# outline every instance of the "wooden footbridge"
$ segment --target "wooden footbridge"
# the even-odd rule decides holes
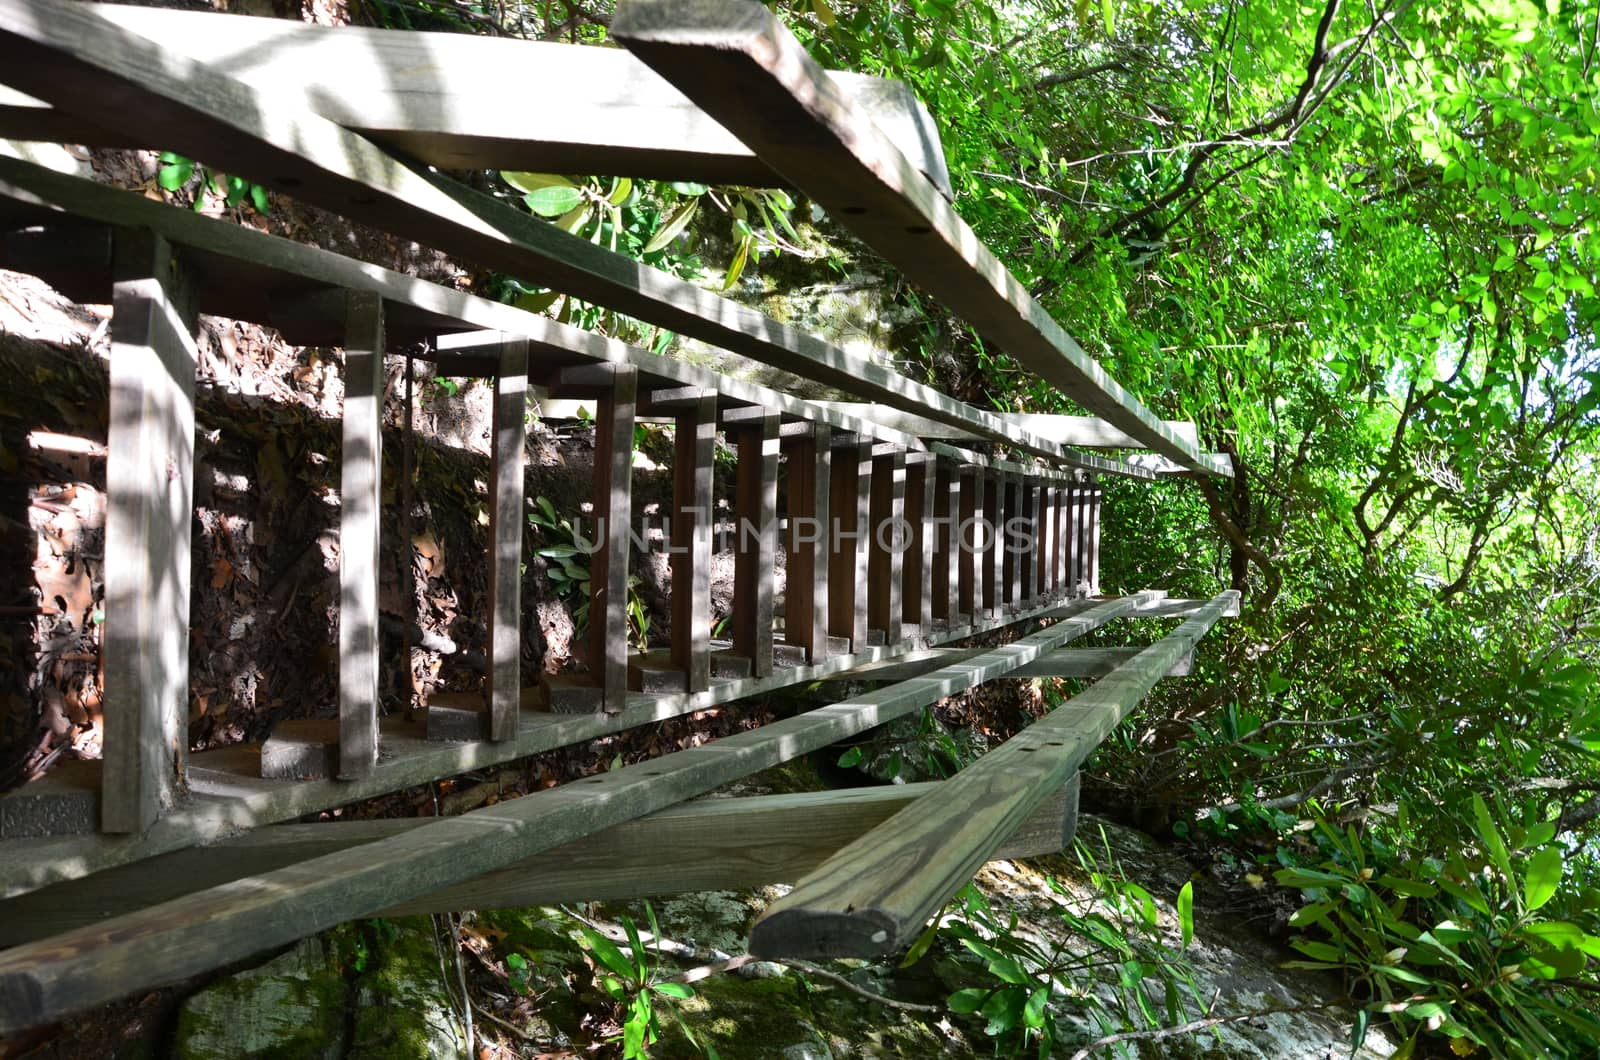
[[[798,886],[754,927],[751,951],[771,956],[870,955],[901,948],[988,857],[1062,847],[1074,819],[1076,768],[1162,676],[1182,669],[1195,644],[1237,601],[1098,596],[1099,475],[1230,474],[1185,425],[1164,422],[1107,376],[976,238],[951,207],[938,142],[926,113],[897,85],[821,71],[761,5],[741,0],[623,3],[611,31],[626,51],[357,29],[53,0],[0,1],[0,265],[40,276],[76,301],[113,305],[105,574],[103,760],[52,773],[0,801],[0,1032],[37,1024],[154,984],[170,982],[351,919],[382,913],[627,896],[798,878]],[[189,754],[186,734],[197,313],[270,324],[288,341],[346,350],[340,504],[339,697],[257,745]],[[608,173],[796,187],[993,343],[1081,406],[1090,418],[1012,416],[972,407],[867,359],[567,233],[441,174],[466,168]],[[420,723],[379,715],[379,655],[378,573],[384,352],[423,342],[442,374],[494,378],[489,687],[481,705],[434,707]],[[736,380],[474,296],[95,183],[29,141],[168,148],[473,264],[556,289],[849,393],[856,403],[817,402]],[[597,442],[589,673],[532,683],[519,670],[526,401],[537,394],[592,400]],[[946,782],[866,792],[688,802],[691,798],[998,678],[1097,675],[1089,689]],[[870,691],[734,736],[446,819],[296,824],[306,814],[820,678],[878,682]],[[626,623],[632,429],[640,416],[674,422],[670,650],[630,659]],[[731,645],[710,640],[711,466],[718,431],[737,452],[735,594]],[[1182,621],[1148,649],[1069,650],[1074,638],[1130,615]],[[545,76],[566,108],[514,107]],[[961,647],[980,634],[1015,626],[1023,635],[997,648]],[[787,576],[779,615],[773,573],[781,547]],[[905,527],[904,539],[867,532],[888,522]],[[1122,460],[1091,449],[1147,449]],[[516,77],[517,95],[484,90]]]

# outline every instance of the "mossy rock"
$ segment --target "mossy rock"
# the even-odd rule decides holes
[[[344,1054],[344,1015],[349,988],[338,966],[319,938],[304,939],[289,951],[260,966],[215,983],[188,999],[180,1010],[172,1054],[178,1060],[313,1060],[324,1057],[334,1060]]]
[[[352,1060],[407,1060],[417,1057],[453,1058],[465,1056],[465,1044],[442,977],[440,958],[434,943],[432,921],[423,916],[349,926],[344,930],[365,930],[370,940],[369,959],[358,976],[350,1048],[345,1055]]]

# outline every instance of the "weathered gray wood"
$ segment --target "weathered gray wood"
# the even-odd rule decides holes
[[[786,538],[785,643],[804,649],[807,662],[818,663],[828,656],[829,593],[828,588],[828,528],[831,485],[831,428],[824,424],[812,424],[803,432],[782,437],[781,444],[787,446],[787,483],[784,508],[790,525]]]
[[[1002,536],[1003,568],[1003,606],[1006,613],[1012,613],[1020,609],[1024,603],[1022,591],[1026,558],[1026,517],[1024,481],[1017,473],[1005,473],[1002,480],[1004,521]]]
[[[1010,831],[1050,792],[1059,787],[1181,657],[1190,651],[1229,605],[1231,591],[1216,598],[1194,618],[945,783],[935,797],[918,801],[830,858],[762,916],[751,931],[750,952],[771,957],[867,957],[895,951],[910,943],[925,922],[964,884]]]
[[[1067,522],[1067,552],[1068,585],[1070,593],[1075,597],[1082,595],[1083,588],[1082,569],[1082,511],[1083,491],[1081,483],[1074,483],[1070,488]]]
[[[1057,538],[1057,513],[1059,486],[1047,485],[1042,488],[1042,506],[1040,515],[1041,533],[1040,566],[1040,578],[1041,594],[1047,598],[1054,597],[1057,592],[1057,575],[1055,561]]]
[[[1091,487],[1089,499],[1089,528],[1086,548],[1087,554],[1089,595],[1099,594],[1100,538],[1100,519],[1103,490],[1097,483]]]
[[[936,482],[936,459],[928,454],[910,454],[905,457],[906,477],[905,518],[910,527],[911,537],[903,557],[902,621],[915,628],[915,637],[924,644],[933,630],[933,552],[938,531],[935,521]]]
[[[379,912],[384,916],[628,899],[711,889],[751,888],[796,880],[829,855],[916,799],[938,791],[938,782],[810,793],[701,800],[673,806]],[[14,946],[85,927],[193,892],[408,833],[430,822],[427,817],[284,825],[258,830],[213,846],[177,852],[0,903],[0,946]],[[1070,843],[1076,816],[1076,785],[1070,781],[1046,799],[994,854],[998,859],[1037,856],[1059,851]]]
[[[716,436],[716,392],[697,388],[679,393],[687,400],[674,416],[673,502],[670,536],[671,613],[670,656],[673,666],[684,673],[688,692],[701,692],[710,687],[711,665],[710,652],[711,604],[710,581],[713,482]],[[651,401],[659,409],[659,400]]]
[[[1061,445],[1078,448],[1147,449],[1144,443],[1097,417],[1028,413],[1001,413],[1004,419],[1022,429]],[[824,402],[827,406],[873,420],[928,440],[973,441],[979,437],[968,431],[908,411],[856,402]],[[1198,448],[1198,429],[1192,422],[1168,420],[1164,424],[1172,433]]]
[[[735,564],[732,636],[734,654],[749,658],[754,677],[768,676],[773,670],[773,628],[775,613],[773,577],[777,537],[776,492],[780,445],[778,436],[779,416],[769,410],[749,410],[749,415],[729,414],[723,418],[728,431],[734,437],[737,454],[735,501]]]
[[[598,360],[632,364],[656,386],[695,386],[717,390],[725,399],[760,405],[919,450],[918,439],[809,401],[663,357],[508,306],[325,251],[167,205],[55,171],[31,161],[37,146],[0,141],[0,203],[39,200],[55,203],[86,219],[149,228],[187,250],[198,263],[194,280],[201,312],[272,323],[295,343],[340,345],[344,342],[342,306],[331,328],[322,312],[314,322],[276,310],[268,292],[294,292],[299,305],[307,287],[373,291],[382,295],[391,346],[459,329],[473,329],[472,335],[445,335],[438,343],[440,361],[483,362],[472,371],[488,374],[498,359],[500,337],[505,333],[529,335],[536,354],[557,363]],[[109,252],[98,269],[47,270],[30,260],[9,260],[9,267],[36,272],[79,301],[98,303],[110,301]],[[0,257],[17,258],[18,235],[0,245]],[[45,232],[42,237],[46,246],[61,244],[59,233]],[[83,228],[81,221],[70,221],[75,231]]]
[[[503,341],[495,384],[491,483],[489,601],[489,737],[496,742],[515,739],[521,694],[521,601],[520,592],[523,537],[526,524],[524,477],[529,348],[526,336],[507,336]]]
[[[951,627],[970,623],[983,605],[984,595],[980,553],[984,504],[985,480],[976,467],[958,463],[959,519],[957,526],[957,589],[956,614],[951,617]]]
[[[0,0],[0,66],[12,86],[100,124],[111,124],[222,169],[295,194],[297,198],[434,247],[459,259],[521,277],[872,400],[912,409],[1051,458],[1061,458],[1063,449],[904,376],[663,272],[637,263],[432,171],[408,168],[360,135],[237,81],[206,64],[169,54],[156,42],[119,28],[85,7],[52,0]]]
[[[1142,649],[1135,647],[1091,647],[1087,648],[1060,648],[1045,654],[1035,661],[1010,672],[1006,678],[1063,678],[1086,679],[1103,677],[1116,667],[1133,658]],[[984,652],[982,648],[936,648],[916,651],[878,663],[870,663],[843,673],[828,675],[822,679],[828,682],[884,681],[889,682],[903,681],[941,667],[959,663]],[[1188,676],[1192,671],[1193,660],[1192,652],[1177,661],[1164,675],[1170,677]],[[1139,617],[1151,617],[1156,612],[1150,606],[1139,609]]]
[[[982,242],[953,208],[839,88],[771,12],[749,0],[633,0],[619,7],[610,34],[680,89],[916,283],[977,328],[978,332],[1079,404],[1178,463],[1209,474],[1230,475],[1231,469],[1213,464],[1109,376],[1048,314]]]
[[[893,644],[901,640],[902,610],[901,596],[905,555],[903,536],[907,524],[904,516],[907,472],[904,451],[895,446],[885,446],[872,454],[869,511],[865,540],[868,556],[867,591],[869,629],[883,632],[885,643]]]
[[[760,186],[784,183],[740,142],[638,60],[620,50],[457,34],[309,25],[301,21],[94,3],[93,12],[128,30],[160,41],[177,55],[215,64],[248,85],[370,137],[383,145],[443,169],[529,170],[553,173],[597,173]],[[904,83],[835,71],[840,85],[932,182],[951,194],[936,124]],[[93,145],[160,148],[124,128],[80,120],[18,92],[0,92],[0,135]],[[560,101],[560,106],[529,106],[529,101]]]
[[[1138,597],[1106,603],[962,665],[693,748],[424,825],[405,834],[224,884],[114,919],[0,953],[0,1033],[41,1023],[126,993],[131,986],[169,982],[437,890],[654,811],[904,715],[1032,660],[1039,654],[1135,608]]]
[[[378,758],[379,666],[379,544],[382,495],[381,485],[385,339],[382,298],[370,292],[350,292],[346,297],[345,396],[342,435],[339,541],[340,592],[339,615],[339,775],[352,778],[370,770]]]
[[[818,663],[776,671],[771,677],[727,682],[704,693],[654,697],[633,696],[620,714],[555,715],[537,712],[540,689],[525,689],[519,735],[514,743],[479,742],[446,744],[428,742],[422,729],[401,717],[385,718],[382,725],[383,758],[370,774],[354,780],[272,781],[259,778],[261,755],[244,746],[221,748],[191,756],[188,771],[190,799],[162,817],[143,836],[75,835],[6,841],[0,859],[0,897],[6,897],[171,851],[232,836],[240,829],[291,820],[366,798],[603,736],[736,700],[794,687],[869,663],[908,653],[910,644],[834,656]],[[1016,617],[1016,621],[1076,617],[1093,604],[1077,600]],[[980,623],[933,635],[933,645],[948,644],[1004,624]]]
[[[829,635],[849,639],[852,652],[858,652],[867,646],[868,614],[868,553],[864,536],[868,532],[870,493],[871,443],[854,436],[835,435],[830,476],[829,517],[826,530],[829,550],[828,574]]]
[[[1148,611],[1148,617],[1169,618],[1189,618],[1198,613],[1209,601],[1202,599],[1169,598],[1151,606]],[[1233,602],[1231,609],[1225,612],[1223,617],[1237,617],[1239,613],[1239,600]]]
[[[957,535],[960,518],[959,507],[959,476],[952,462],[944,458],[936,458],[929,472],[929,508],[932,520],[928,533],[932,543],[930,562],[930,616],[935,621],[943,620],[947,626],[953,612],[957,611],[959,547]]]
[[[108,506],[105,535],[104,736],[101,823],[106,832],[145,832],[180,792],[188,745],[188,631],[194,447],[195,313],[183,264],[167,241],[142,230],[122,230],[116,238],[107,466]]]
[[[564,683],[545,680],[547,709],[561,712],[597,709],[613,714],[623,709],[627,693],[629,636],[627,606],[630,537],[632,452],[639,374],[632,365],[588,364],[559,371],[550,389],[566,393],[583,393],[596,399],[593,513],[591,533],[589,633],[588,654],[592,695],[581,694],[582,686],[561,687]]]

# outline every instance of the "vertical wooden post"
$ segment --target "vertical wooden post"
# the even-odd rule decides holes
[[[1100,591],[1099,580],[1100,534],[1100,519],[1103,490],[1097,482],[1092,484],[1090,494],[1090,504],[1088,545],[1086,550],[1088,567],[1087,578],[1089,585],[1089,595],[1098,595]]]
[[[1014,613],[1021,605],[1026,543],[1025,537],[1017,536],[1025,533],[1026,516],[1023,503],[1025,491],[1023,481],[1015,472],[1006,472],[1002,476],[1004,525],[1002,541],[1004,556],[1004,588],[1002,614]]]
[[[1056,588],[1054,558],[1057,539],[1056,532],[1056,515],[1057,489],[1053,481],[1042,485],[1041,489],[1040,532],[1041,549],[1040,556],[1040,590],[1042,598],[1049,599],[1054,597]]]
[[[1043,600],[1046,590],[1046,572],[1049,549],[1047,494],[1047,487],[1043,480],[1035,479],[1032,484],[1031,507],[1032,531],[1032,544],[1030,562],[1032,577],[1029,593],[1032,603],[1036,605]]]
[[[339,659],[339,737],[338,776],[345,778],[359,777],[375,766],[378,757],[379,659],[378,565],[380,550],[382,439],[385,340],[382,298],[372,292],[345,293],[345,401],[342,431],[339,543],[340,548]]]
[[[858,652],[867,646],[867,550],[863,535],[868,532],[871,443],[855,434],[834,434],[829,499],[829,524],[826,530],[829,541],[829,635],[849,639],[851,652]]]
[[[105,544],[105,715],[101,825],[106,832],[139,833],[149,828],[180,792],[187,756],[190,548],[193,513],[194,394],[197,353],[194,332],[197,317],[191,283],[181,260],[165,239],[143,230],[118,230],[115,241],[107,480],[108,504]]]
[[[869,511],[865,544],[868,550],[868,617],[869,639],[881,634],[883,644],[892,644],[901,641],[901,595],[904,552],[903,547],[906,479],[905,450],[897,445],[883,444],[874,447],[872,454]]]
[[[588,683],[546,677],[544,684],[547,708],[555,712],[621,711],[626,706],[629,640],[627,610],[630,536],[632,448],[638,396],[638,370],[630,364],[589,364],[559,370],[549,386],[553,393],[595,399],[595,440],[593,511],[592,524],[580,527],[591,550],[588,652],[591,675]]]
[[[905,517],[911,528],[911,539],[904,554],[902,600],[902,620],[915,627],[915,637],[925,645],[933,631],[933,605],[934,551],[938,528],[934,521],[937,486],[935,458],[931,454],[917,453],[906,456]]]
[[[804,648],[808,662],[815,664],[827,658],[829,598],[827,560],[832,428],[825,423],[792,424],[795,430],[784,439],[788,444],[788,473],[785,505],[788,521],[785,608],[786,643]]]
[[[673,667],[685,675],[687,692],[699,692],[710,688],[710,644],[711,610],[710,569],[712,553],[711,526],[714,515],[713,476],[717,427],[715,391],[698,389],[683,395],[688,403],[675,409],[673,487],[670,532],[671,629],[670,656]]]
[[[1054,506],[1052,516],[1054,527],[1054,547],[1052,553],[1054,595],[1059,598],[1065,595],[1070,595],[1065,568],[1065,559],[1067,550],[1066,529],[1066,518],[1069,488],[1066,483],[1058,483],[1054,493]]]
[[[930,557],[930,610],[933,620],[944,620],[948,629],[957,596],[957,556],[955,536],[956,524],[959,520],[958,479],[952,462],[946,458],[937,458],[928,472],[929,506],[933,521],[928,531],[933,545]]]
[[[724,417],[724,423],[736,440],[737,455],[735,505],[735,561],[733,611],[733,653],[750,660],[752,677],[765,677],[773,670],[774,565],[777,537],[776,494],[779,448],[779,415],[763,407],[735,412]]]
[[[979,560],[983,571],[983,592],[981,608],[985,618],[993,620],[1001,617],[1004,601],[1004,552],[1003,548],[1005,491],[1003,474],[998,470],[986,469],[981,472],[984,495],[983,519],[987,522],[984,550]]]
[[[1071,513],[1071,584],[1074,598],[1083,596],[1084,558],[1084,491],[1081,478],[1073,483]]]
[[[521,563],[525,530],[524,477],[529,344],[526,336],[507,336],[502,340],[495,388],[491,482],[490,554],[489,599],[490,616],[489,689],[490,738],[495,741],[512,740],[518,735],[521,693]]]

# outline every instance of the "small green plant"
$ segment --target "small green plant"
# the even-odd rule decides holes
[[[1313,866],[1292,866],[1276,872],[1277,883],[1300,889],[1308,901],[1289,920],[1303,933],[1291,944],[1307,958],[1290,966],[1343,972],[1356,995],[1371,999],[1356,1024],[1358,1046],[1373,1015],[1387,1018],[1404,1039],[1396,1057],[1409,1057],[1424,1034],[1443,1035],[1461,1056],[1483,1048],[1491,1057],[1592,1057],[1600,1047],[1600,1028],[1588,992],[1593,960],[1600,959],[1600,896],[1559,893],[1570,853],[1555,838],[1555,824],[1545,821],[1502,828],[1481,796],[1473,794],[1470,826],[1479,846],[1439,859],[1406,860],[1349,827],[1316,818],[1316,839],[1326,858]]]
[[[512,989],[520,994],[526,994],[530,992],[531,986],[531,967],[525,957],[518,953],[511,953],[506,956],[505,963],[507,971],[508,982]]]
[[[626,952],[598,930],[585,924],[582,929],[582,935],[596,972],[597,981],[606,994],[622,1008],[620,1039],[624,1060],[649,1056],[649,1047],[659,1039],[661,1031],[660,1015],[663,1011],[671,1016],[688,1042],[712,1060],[718,1060],[718,1053],[709,1042],[702,1043],[683,1020],[674,1003],[695,997],[693,990],[684,983],[662,980],[632,919],[624,916],[622,922],[627,941]],[[651,906],[646,902],[645,909],[653,937],[659,938],[660,932]]]
[[[1123,879],[1120,871],[1101,872],[1081,842],[1077,853],[1087,875],[1093,897],[1087,903],[1050,877],[1050,889],[1072,900],[1057,908],[1067,939],[1060,942],[1019,931],[1016,914],[1000,915],[977,887],[969,883],[910,949],[904,964],[918,960],[941,936],[958,944],[984,984],[957,990],[947,1001],[952,1014],[982,1017],[984,1034],[995,1040],[997,1051],[1011,1057],[1034,1051],[1043,1060],[1057,1043],[1058,1027],[1048,1005],[1051,995],[1066,995],[1109,1033],[1179,1024],[1189,1018],[1190,1004],[1203,1013],[1208,1005],[1198,992],[1189,962],[1161,938],[1156,901],[1143,887]],[[1187,882],[1176,899],[1182,948],[1193,938],[1193,890]]]
[[[581,636],[587,629],[590,609],[591,585],[589,554],[581,545],[578,533],[570,519],[561,517],[544,496],[536,498],[536,510],[528,515],[529,523],[539,529],[549,544],[535,551],[547,561],[547,573],[558,595],[567,606],[577,633]],[[641,651],[647,650],[651,623],[649,611],[640,591],[641,579],[636,575],[629,575],[627,609],[630,644]]]
[[[265,215],[271,211],[267,188],[237,176],[222,174],[184,156],[168,151],[160,154],[157,182],[163,190],[174,192],[184,189],[198,175],[199,183],[195,189],[193,209],[198,212],[204,208],[206,189],[224,196],[225,205],[230,209],[247,203],[259,213]]]

